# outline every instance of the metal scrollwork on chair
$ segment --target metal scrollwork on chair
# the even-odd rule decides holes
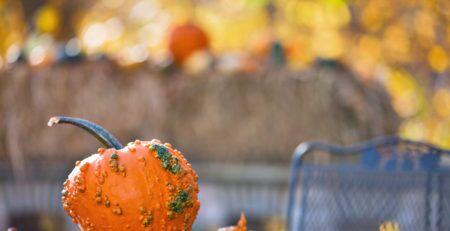
[[[348,147],[344,147],[316,142],[308,142],[300,144],[296,149],[293,155],[289,184],[287,220],[288,230],[314,230],[329,231],[340,230],[376,230],[379,225],[385,221],[393,220],[399,223],[401,230],[450,230],[450,166],[446,164],[446,158],[450,157],[450,151],[441,149],[429,144],[402,139],[396,136],[390,136],[371,140],[367,142]],[[327,164],[306,163],[305,158],[312,155],[317,151],[328,153],[335,158],[342,158],[341,162],[334,160]]]

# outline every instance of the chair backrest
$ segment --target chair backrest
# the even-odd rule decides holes
[[[440,149],[425,143],[409,141],[395,136],[390,136],[376,139],[350,147],[343,147],[315,142],[302,143],[297,148],[293,156],[289,187],[287,225],[289,230],[299,230],[303,231],[314,230],[328,231],[340,230],[344,231],[377,230],[381,223],[392,220],[398,222],[401,230],[450,230],[450,171],[445,162],[446,157],[450,156],[450,151]],[[318,151],[328,153],[333,156],[331,163],[325,164],[308,163],[305,159],[318,153],[313,151]]]

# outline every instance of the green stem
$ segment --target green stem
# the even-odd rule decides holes
[[[122,149],[123,145],[112,135],[106,130],[100,126],[96,124],[89,121],[78,118],[60,116],[56,116],[51,118],[48,122],[48,126],[52,126],[56,124],[65,123],[71,124],[81,128],[88,132],[100,141],[105,147],[109,148]]]

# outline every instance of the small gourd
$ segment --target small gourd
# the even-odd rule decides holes
[[[247,221],[245,216],[242,212],[239,220],[236,226],[232,226],[223,228],[221,228],[217,231],[247,231]]]
[[[400,231],[399,226],[399,224],[397,222],[393,221],[387,221],[383,223],[382,223],[379,228],[379,231]]]
[[[173,149],[171,144],[163,143],[158,140],[146,141],[135,140],[124,147],[109,133],[101,127],[91,122],[77,118],[65,117],[54,117],[49,120],[48,125],[67,123],[75,125],[87,131],[96,137],[106,147],[98,149],[96,153],[81,161],[76,161],[75,167],[66,180],[62,192],[62,200],[63,208],[81,230],[174,230],[190,230],[199,209],[197,175],[180,151]]]

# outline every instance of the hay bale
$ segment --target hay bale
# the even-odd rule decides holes
[[[192,160],[231,161],[288,161],[293,150],[299,142],[314,139],[346,144],[385,134],[397,133],[399,121],[391,107],[389,99],[379,86],[359,83],[351,73],[343,69],[331,69],[324,67],[314,67],[307,71],[296,73],[283,69],[272,67],[263,72],[252,75],[239,75],[231,76],[213,72],[194,77],[180,73],[165,75],[145,67],[128,72],[119,70],[106,60],[53,66],[48,68],[34,69],[22,64],[0,75],[0,155],[21,155],[27,158],[75,159],[95,151],[99,144],[86,133],[68,126],[48,129],[45,122],[53,115],[63,115],[80,117],[97,122],[112,132],[124,143],[137,138],[147,140],[157,137],[170,142]]]

